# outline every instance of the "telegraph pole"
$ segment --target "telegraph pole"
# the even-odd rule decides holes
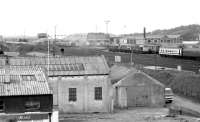
[[[57,26],[55,24],[54,31],[54,35],[53,48],[53,56],[55,56],[55,49],[54,45],[56,41],[56,32]]]

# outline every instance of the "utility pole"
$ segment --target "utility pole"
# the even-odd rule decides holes
[[[50,58],[49,60],[50,56],[50,46],[49,37],[47,37],[48,41],[48,77],[49,77],[49,68]],[[48,78],[48,79],[49,79],[49,78]]]
[[[133,64],[133,49],[131,45],[131,67]]]
[[[53,56],[55,56],[55,49],[54,45],[56,42],[56,32],[57,26],[55,24],[54,31],[54,35],[53,48]]]

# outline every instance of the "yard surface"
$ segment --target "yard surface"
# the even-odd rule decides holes
[[[128,109],[121,110],[117,109],[114,113],[107,113],[89,114],[60,114],[60,122],[186,122],[187,119],[188,121],[189,122],[197,122],[199,121],[195,118],[193,118],[185,116],[179,116],[175,118],[165,116],[168,115],[169,111],[167,108],[130,108]]]

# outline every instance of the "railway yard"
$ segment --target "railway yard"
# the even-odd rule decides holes
[[[141,122],[179,122],[183,121],[196,122],[200,121],[195,117],[187,116],[188,113],[195,115],[199,115],[200,111],[199,110],[199,102],[193,102],[192,100],[188,100],[188,98],[184,98],[179,96],[175,96],[173,105],[177,107],[179,112],[180,107],[186,115],[179,115],[175,117],[169,117],[170,113],[170,109],[166,108],[131,108],[123,110],[119,109],[115,109],[114,113],[108,113],[110,114],[104,113],[82,114],[59,114],[59,122],[94,122],[92,121],[101,122],[123,122],[121,121],[130,122],[134,121]],[[170,69],[176,69],[180,65],[182,70],[186,70],[195,74],[199,74],[200,64],[199,60],[188,59],[173,57],[164,57],[157,54],[148,54],[134,53],[116,52],[112,52],[105,48],[87,47],[69,47],[59,46],[55,48],[55,55],[58,56],[62,55],[65,56],[85,56],[100,55],[104,55],[110,67],[116,64],[130,65],[132,59],[134,66],[139,66],[139,68],[147,66],[166,67]],[[31,54],[33,56],[43,56],[47,55],[47,50],[41,47],[31,50],[27,50],[33,48],[26,48],[23,44],[23,48],[20,49],[20,56],[27,56]],[[115,56],[121,56],[121,63],[115,63]],[[60,51],[63,47],[64,51],[62,54]],[[156,79],[153,75],[149,74],[150,75]],[[154,75],[158,74],[156,71]]]
[[[65,51],[64,55],[68,56],[69,55],[80,55],[78,56],[85,55],[104,55],[109,63],[111,64],[114,63],[115,56],[121,56],[121,62],[124,63],[130,63],[131,61],[131,54],[132,56],[132,61],[136,64],[140,64],[146,66],[160,66],[164,67],[177,68],[178,65],[182,66],[182,69],[192,71],[197,73],[200,68],[200,61],[198,60],[184,59],[180,58],[168,57],[163,57],[156,54],[143,54],[133,53],[115,52],[111,52],[106,49],[84,48],[65,48],[64,47]]]

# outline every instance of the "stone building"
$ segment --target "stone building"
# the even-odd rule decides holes
[[[67,57],[49,57],[51,58],[43,57],[33,57],[13,58],[9,58],[9,62],[8,60],[6,64],[6,59],[0,59],[0,65],[4,65],[25,66],[37,66],[42,67],[46,72],[47,77],[48,75],[48,80],[50,85],[53,90],[53,102],[54,106],[58,106],[60,112],[71,113],[95,112],[108,112],[112,111],[113,106],[112,101],[112,87],[109,74],[110,74],[110,71],[104,56],[96,56],[84,57],[71,56]]]

